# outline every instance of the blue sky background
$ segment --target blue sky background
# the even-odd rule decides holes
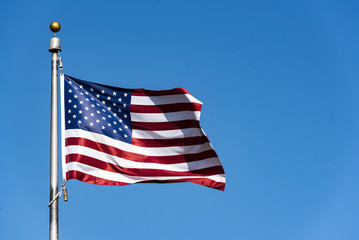
[[[226,172],[227,184],[224,192],[189,183],[171,184],[140,184],[121,187],[97,186],[73,180],[68,181],[69,202],[60,201],[60,239],[160,239],[327,240],[338,239],[359,240],[359,169],[358,84],[359,70],[359,1],[234,1],[202,0],[182,1],[168,0],[122,1],[1,1],[0,6],[0,68],[1,72],[0,117],[1,130],[0,205],[0,239],[48,239],[50,99],[50,55],[47,51],[51,35],[49,24],[56,19],[63,25],[60,34],[65,73],[81,79],[127,88],[168,89],[183,86],[204,103],[201,119],[201,124],[219,155]]]

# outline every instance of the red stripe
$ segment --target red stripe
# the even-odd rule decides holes
[[[117,173],[124,174],[131,176],[149,177],[154,176],[179,176],[177,177],[186,176],[208,176],[218,174],[224,174],[224,170],[223,170],[222,166],[215,166],[207,168],[190,171],[182,172],[166,170],[156,169],[127,168],[122,167],[118,165],[102,161],[94,158],[79,154],[70,154],[66,156],[66,163],[76,162],[88,165],[105,171]]]
[[[97,177],[78,171],[74,170],[73,170],[66,172],[66,179],[75,179],[85,182],[93,184],[102,185],[106,185],[121,186],[128,185],[131,183],[128,183],[113,181]]]
[[[100,178],[78,171],[69,171],[67,172],[66,173],[66,178],[69,179],[76,179],[85,182],[93,184],[102,185],[107,185],[120,186],[129,185],[129,183],[118,182]],[[177,179],[172,179],[174,180],[158,181],[160,180],[154,181],[150,181],[140,182],[143,183],[165,183],[186,182],[190,182],[209,187],[217,189],[224,191],[225,185],[225,183],[219,182],[214,181],[209,179]]]
[[[163,122],[136,122],[132,121],[132,129],[141,130],[149,130],[153,131],[160,130],[171,130],[189,128],[200,128],[199,121],[195,120],[181,120],[183,121]]]
[[[96,142],[83,138],[65,138],[65,146],[76,145],[83,146],[91,148],[111,155],[130,160],[140,162],[163,163],[171,164],[189,162],[206,159],[207,158],[218,157],[213,149],[205,151],[200,153],[192,154],[188,154],[169,156],[147,156],[130,152],[124,151],[114,147],[104,144]]]
[[[132,145],[134,145],[144,147],[158,147],[179,146],[184,146],[202,144],[208,142],[208,140],[206,136],[200,136],[198,137],[179,138],[175,139],[144,139],[132,138]]]
[[[189,93],[186,89],[182,88],[174,88],[176,89],[164,90],[155,90],[137,89],[132,89],[132,90],[131,94],[134,96],[157,96],[172,95],[185,94],[189,94]]]
[[[135,105],[131,104],[130,109],[131,112],[142,113],[164,113],[182,111],[201,111],[202,104],[196,103],[178,103],[174,104],[154,105]]]
[[[190,182],[194,183],[219,190],[224,191],[225,187],[225,183],[221,182],[217,182],[213,180],[204,178],[200,179],[196,179],[176,180],[164,181],[166,180],[158,181],[155,180],[143,182],[140,183],[163,183],[161,184],[167,183],[171,183],[186,182]]]
[[[221,182],[217,182],[209,179],[189,179],[186,181],[190,182],[205,186],[216,189],[223,191],[224,191],[225,187],[225,183]]]

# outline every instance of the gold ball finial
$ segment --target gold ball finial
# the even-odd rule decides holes
[[[50,26],[51,31],[55,33],[55,34],[60,31],[61,27],[60,23],[55,21],[51,23]]]

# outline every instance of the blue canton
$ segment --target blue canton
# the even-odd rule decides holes
[[[81,129],[105,135],[109,137],[129,143],[132,141],[132,132],[130,111],[131,93],[130,89],[117,88],[85,81],[74,78],[64,75],[65,113],[65,129]]]

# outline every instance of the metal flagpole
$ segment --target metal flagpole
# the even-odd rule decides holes
[[[53,201],[50,206],[49,233],[49,240],[58,240],[58,54],[61,50],[60,39],[56,37],[56,33],[61,30],[61,25],[57,22],[52,22],[50,26],[51,31],[54,32],[54,37],[50,39],[50,47],[48,51],[52,53],[51,64],[51,121],[50,160],[50,201]]]

